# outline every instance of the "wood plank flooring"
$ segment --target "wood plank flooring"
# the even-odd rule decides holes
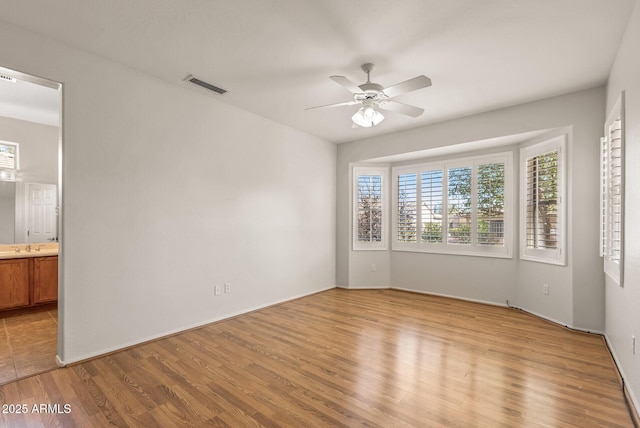
[[[68,367],[0,386],[0,404],[24,405],[26,413],[0,414],[0,426],[161,427],[213,426],[234,427],[352,427],[446,427],[633,427],[613,365],[601,336],[572,332],[516,310],[392,290],[346,290],[336,289],[292,301]]]
[[[10,382],[20,378],[40,373],[57,368],[55,357],[57,353],[57,304],[51,304],[42,307],[4,312],[0,312],[0,384]]]

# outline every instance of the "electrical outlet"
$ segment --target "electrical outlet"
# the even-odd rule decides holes
[[[219,285],[215,285],[214,290],[214,295],[216,295],[216,296],[221,294],[221,286]]]
[[[548,295],[549,295],[549,285],[547,284],[543,284],[543,294]]]
[[[225,293],[229,293],[231,290],[231,283],[228,283],[228,282],[224,284],[224,291]]]
[[[372,264],[371,267],[371,272],[375,272],[377,271],[377,267],[376,264]]]
[[[632,335],[631,337],[631,341],[632,353],[634,356],[636,352],[636,339],[634,335]]]

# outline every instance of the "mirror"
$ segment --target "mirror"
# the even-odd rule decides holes
[[[12,182],[0,181],[0,245],[13,244],[15,243],[15,226],[16,198],[16,183]]]
[[[57,195],[60,131],[61,90],[59,84],[12,70],[0,67],[0,74],[7,78],[0,82],[0,145],[16,147],[14,151],[2,151],[14,156],[0,156],[0,161],[8,159],[14,163],[0,162],[0,173],[12,172],[10,179],[4,174],[0,174],[0,245],[27,243],[27,230],[30,229],[30,243],[49,242],[57,238]]]

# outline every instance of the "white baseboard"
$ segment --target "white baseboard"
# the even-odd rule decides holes
[[[503,303],[496,302],[476,299],[468,298],[452,295],[437,293],[426,291],[407,288],[397,287],[390,287],[390,289],[415,293],[449,298],[459,300],[495,306],[503,307],[507,307],[507,305]]]
[[[58,355],[57,356],[56,354],[55,359],[57,366],[61,368],[66,366],[66,364],[62,362],[62,361]]]
[[[558,325],[574,330],[589,333],[604,335],[602,331],[586,329],[574,326],[570,324],[563,322],[542,314],[518,306],[505,304],[505,303],[475,299],[458,296],[419,290],[407,288],[395,287],[391,287],[391,289],[429,295],[449,298],[483,304],[502,307],[508,307],[520,310],[527,313],[546,320]]]
[[[624,372],[624,370],[608,336],[604,333],[603,335],[608,348],[616,365],[618,371],[624,383],[626,391],[629,397],[632,406],[634,407],[636,415],[640,414],[640,402],[637,398],[633,390],[627,387],[628,383],[626,381],[627,378]]]
[[[595,334],[602,335],[604,336],[604,332],[599,330],[587,329],[579,327],[574,326],[565,322],[560,321],[542,314],[527,309],[512,305],[509,307],[515,308],[527,313],[546,320],[558,325],[568,328],[572,330]]]
[[[349,290],[375,290],[390,289],[390,287],[386,286],[349,286],[337,285],[336,288],[339,288]]]

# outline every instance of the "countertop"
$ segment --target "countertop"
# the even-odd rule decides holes
[[[26,251],[26,244],[0,245],[0,260],[7,259],[36,257],[57,256],[58,254],[58,243],[43,243],[39,244],[31,244],[31,251]],[[21,251],[15,252],[16,247]]]

